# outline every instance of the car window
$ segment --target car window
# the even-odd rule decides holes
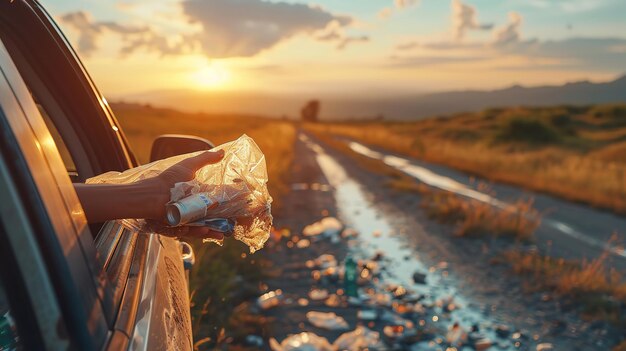
[[[19,350],[23,350],[20,340],[15,322],[11,314],[11,310],[6,296],[4,284],[0,280],[0,350],[4,351]]]
[[[48,128],[55,143],[67,170],[73,182],[77,181],[78,175],[75,163],[68,148],[59,132],[44,106],[36,102],[37,107],[41,114]]]
[[[31,66],[29,61],[23,54],[17,46],[13,44],[11,38],[3,38],[2,40],[14,61],[33,99],[47,126],[61,156],[68,174],[73,182],[81,182],[91,175],[91,165],[84,149],[80,142],[76,132],[68,121],[68,117],[65,114],[59,103],[55,100],[54,95],[50,92],[50,88],[35,71]]]

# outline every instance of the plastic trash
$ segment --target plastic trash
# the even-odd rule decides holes
[[[337,338],[333,344],[336,350],[357,351],[372,349],[376,350],[384,348],[380,340],[380,334],[360,325],[354,330],[343,334]]]
[[[460,326],[458,322],[455,322],[449,329],[446,335],[446,341],[451,344],[456,346],[460,346],[461,345],[467,341],[467,334],[464,329]]]
[[[328,291],[325,289],[314,289],[309,292],[309,298],[312,300],[316,300],[314,301],[326,299],[329,295]]]
[[[268,292],[260,296],[257,300],[257,304],[261,309],[266,310],[276,306],[280,304],[282,297],[282,289],[277,290]]]
[[[342,303],[342,302],[341,298],[337,295],[336,294],[332,294],[326,299],[325,304],[326,306],[336,308],[334,307],[339,307]]]
[[[338,264],[336,259],[334,255],[328,254],[324,254],[315,259],[314,261],[317,266],[323,269],[331,267],[336,267]]]
[[[373,321],[377,319],[378,318],[378,314],[376,310],[358,310],[357,315],[358,319],[365,321]]]
[[[331,236],[338,235],[343,228],[343,224],[337,219],[333,217],[326,217],[319,221],[306,226],[302,231],[303,235],[308,236],[319,236],[317,235]]]
[[[309,322],[316,327],[331,330],[346,330],[349,328],[347,323],[343,317],[337,315],[333,312],[323,312],[311,311],[307,312],[306,316]]]
[[[274,351],[335,351],[335,348],[329,343],[327,339],[310,332],[301,332],[303,333],[290,335],[280,343],[274,338],[269,339],[270,348]]]
[[[271,208],[272,199],[267,190],[268,177],[264,155],[254,141],[245,134],[236,140],[216,147],[212,151],[224,150],[225,154],[222,160],[218,163],[206,165],[196,172],[195,178],[191,181],[176,183],[171,190],[170,202],[167,209],[169,226],[164,223],[139,219],[125,219],[120,222],[125,226],[134,230],[146,230],[176,236],[184,235],[187,229],[186,224],[208,219],[224,219],[233,221],[233,237],[249,246],[251,252],[261,249],[269,237],[272,223]],[[86,184],[125,184],[157,176],[170,167],[187,158],[196,156],[206,151],[180,155],[157,161],[122,172],[108,172],[86,180]],[[220,244],[222,242],[212,239],[204,239]],[[183,226],[175,226],[179,223]]]

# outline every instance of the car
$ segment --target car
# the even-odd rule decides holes
[[[190,244],[156,234],[132,231],[114,221],[103,223],[88,223],[72,184],[111,170],[121,171],[138,165],[123,132],[105,98],[98,90],[76,54],[53,19],[36,0],[5,0],[0,4],[0,184],[0,350],[189,350],[193,349],[187,272],[194,261]],[[178,135],[164,135],[154,142],[151,156],[153,160],[188,152],[210,149],[213,145],[204,139]]]

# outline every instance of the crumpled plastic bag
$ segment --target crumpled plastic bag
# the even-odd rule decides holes
[[[271,208],[272,199],[267,189],[268,178],[265,157],[253,139],[244,134],[236,140],[216,147],[210,151],[224,150],[225,154],[220,162],[207,165],[198,170],[194,179],[187,182],[176,183],[171,190],[171,202],[175,202],[194,194],[205,193],[219,205],[208,209],[204,219],[222,218],[236,220],[233,237],[249,246],[252,253],[262,248],[269,237],[272,223]],[[86,184],[126,184],[154,177],[173,165],[187,158],[197,156],[206,150],[192,153],[180,155],[157,161],[121,172],[111,171],[86,180]],[[121,224],[132,230],[143,230],[161,233],[171,236],[181,236],[188,230],[188,226],[171,227],[164,223],[140,219],[120,219]],[[209,238],[203,240],[215,242],[221,245],[222,241]]]

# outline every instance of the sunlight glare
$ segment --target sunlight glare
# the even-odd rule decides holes
[[[215,63],[211,63],[202,67],[197,71],[193,73],[193,78],[196,85],[201,89],[212,89],[221,88],[225,86],[230,80],[230,72],[224,67]]]

